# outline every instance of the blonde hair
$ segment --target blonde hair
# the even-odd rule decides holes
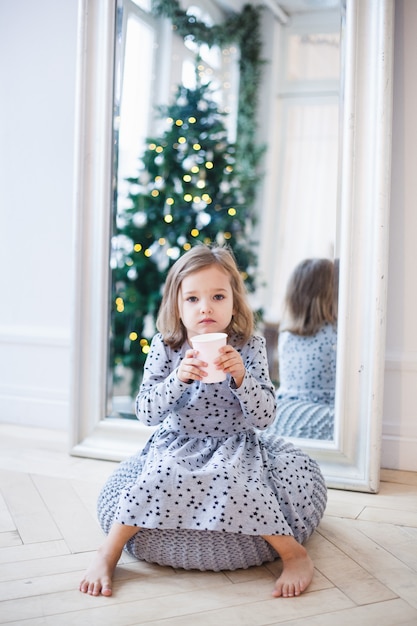
[[[285,302],[286,315],[287,319],[281,330],[288,330],[294,334],[308,336],[314,335],[325,323],[336,324],[337,319],[338,269],[338,262],[323,258],[314,258],[301,261],[296,267],[290,277],[287,287]]]
[[[165,284],[162,300],[156,322],[156,327],[161,333],[165,342],[173,348],[178,348],[186,341],[187,331],[180,318],[178,303],[178,295],[183,279],[193,273],[215,265],[221,268],[229,277],[233,295],[233,304],[234,314],[226,331],[229,335],[234,333],[238,338],[238,343],[244,344],[254,332],[254,315],[247,301],[247,292],[232,251],[227,247],[213,247],[203,244],[197,244],[179,258],[169,270]]]

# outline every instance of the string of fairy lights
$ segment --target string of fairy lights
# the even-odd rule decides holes
[[[240,220],[247,219],[248,224],[252,224],[251,211],[257,180],[256,167],[264,149],[257,147],[254,134],[256,130],[257,86],[260,80],[262,62],[260,58],[259,9],[247,4],[240,14],[229,16],[223,24],[216,24],[211,27],[182,11],[177,0],[157,0],[154,4],[155,13],[170,18],[174,29],[185,38],[191,35],[197,43],[220,46],[223,55],[229,58],[236,50],[236,44],[240,48],[239,69],[239,106],[236,123],[235,153],[224,166],[224,179],[220,184],[227,196],[228,176],[239,174],[239,193],[245,200],[244,215],[240,215]],[[190,129],[200,121],[196,115],[185,117],[166,117],[165,122],[166,128],[178,132],[170,146],[158,141],[148,143],[147,148],[155,164],[162,162],[167,151],[187,155],[181,162],[183,184],[181,192],[166,189],[166,180],[158,173],[147,180],[138,181],[149,197],[157,202],[163,202],[163,208],[158,218],[168,225],[174,225],[183,208],[190,207],[198,216],[198,222],[182,237],[178,238],[175,246],[164,236],[156,236],[150,246],[133,239],[131,253],[124,255],[124,263],[127,268],[129,278],[136,277],[137,254],[147,258],[154,256],[175,260],[182,252],[191,248],[197,238],[201,241],[201,233],[212,218],[205,210],[211,206],[213,211],[224,212],[233,220],[242,210],[238,203],[217,205],[207,186],[207,177],[216,167],[208,150],[203,148],[199,141],[190,142]],[[129,328],[126,338],[131,344],[137,344],[144,357],[150,350],[150,341],[145,335],[152,336],[145,319],[141,329]],[[123,314],[128,304],[132,304],[132,294],[116,293],[114,301],[116,313]],[[215,233],[216,243],[231,242],[234,236],[233,231],[222,228]],[[146,222],[148,217],[139,210],[132,219],[137,227]],[[231,82],[227,80],[221,84],[224,91],[230,90]],[[246,268],[242,265],[243,278],[249,277]],[[123,362],[123,357],[116,355],[115,364]],[[212,243],[212,237],[204,236],[204,243]],[[202,63],[198,68],[201,77],[205,70]],[[230,96],[224,112],[230,111]],[[131,348],[127,346],[126,353],[131,354]],[[235,172],[236,161],[240,165]]]

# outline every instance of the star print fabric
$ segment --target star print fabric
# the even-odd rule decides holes
[[[146,364],[143,382],[136,401],[136,413],[139,420],[148,425],[159,425],[137,458],[139,469],[136,481],[122,490],[115,521],[140,528],[211,530],[252,535],[293,535],[304,540],[314,529],[322,512],[318,513],[315,481],[322,480],[317,464],[300,450],[281,438],[262,433],[273,420],[275,415],[275,392],[269,377],[264,338],[254,337],[240,349],[234,338],[228,339],[241,353],[247,371],[242,384],[238,390],[229,375],[225,382],[209,384],[200,381],[184,384],[176,376],[176,369],[189,346],[185,345],[179,350],[174,350],[165,345],[160,335],[155,335]]]
[[[280,386],[278,392],[278,400],[301,400],[316,403],[325,403],[334,406],[336,377],[337,341],[337,328],[330,324],[324,324],[320,330],[313,336],[300,336],[287,331],[280,332],[278,345],[280,370]]]

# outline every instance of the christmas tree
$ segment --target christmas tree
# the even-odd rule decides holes
[[[236,146],[228,141],[224,115],[220,112],[211,92],[210,85],[198,83],[194,89],[179,86],[173,105],[158,109],[166,128],[160,137],[147,139],[147,147],[141,159],[141,168],[137,177],[128,179],[130,207],[118,214],[112,254],[113,278],[112,299],[112,364],[117,377],[117,366],[121,364],[133,372],[132,393],[137,390],[143,366],[155,328],[155,319],[160,304],[163,285],[169,268],[180,255],[198,242],[228,244],[233,251],[249,291],[255,287],[256,253],[253,238],[254,218],[252,212],[253,184],[248,194],[247,173],[242,172],[236,159]]]

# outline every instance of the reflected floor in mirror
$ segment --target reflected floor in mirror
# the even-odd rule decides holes
[[[77,624],[185,626],[226,624],[230,626],[292,625],[349,626],[354,623],[364,626],[417,625],[417,474],[384,470],[379,495],[330,490],[328,506],[322,523],[306,545],[316,567],[312,584],[301,597],[290,599],[271,598],[273,584],[280,571],[280,560],[264,566],[230,572],[204,572],[175,570],[136,561],[126,554],[117,570],[113,596],[93,598],[77,591],[79,580],[103,537],[96,518],[96,501],[101,486],[116,466],[113,462],[69,457],[66,433],[2,424],[0,430],[0,624],[36,626],[41,625],[61,626]]]

